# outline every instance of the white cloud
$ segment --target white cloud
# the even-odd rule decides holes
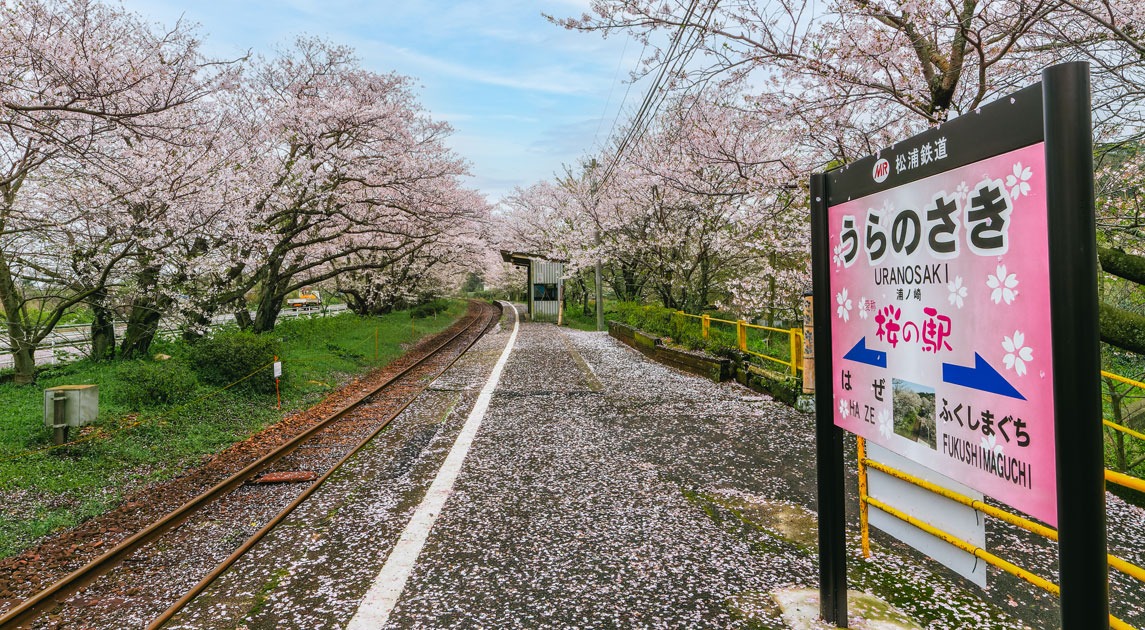
[[[397,57],[403,58],[422,72],[410,72],[423,81],[428,79],[426,72],[433,73],[446,77],[520,90],[557,94],[583,94],[599,91],[600,78],[571,71],[565,66],[555,65],[533,69],[526,73],[501,72],[473,65],[460,63],[440,58],[407,48],[393,46],[380,42],[373,42],[367,45],[382,58]]]

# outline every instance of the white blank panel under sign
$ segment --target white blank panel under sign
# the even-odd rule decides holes
[[[969,507],[936,494],[925,489],[868,467],[868,492],[870,496],[894,508],[980,548],[985,548],[985,516]],[[986,588],[986,565],[984,561],[883,511],[871,506],[869,510],[869,524],[906,543],[981,587]],[[976,500],[983,500],[983,494],[870,442],[867,442],[867,454],[870,459],[907,473],[911,475]]]

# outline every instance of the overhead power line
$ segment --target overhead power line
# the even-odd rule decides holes
[[[700,28],[692,28],[692,20],[699,0],[691,0],[678,29],[673,35],[664,57],[655,77],[625,134],[617,144],[617,148],[602,177],[599,181],[598,187],[602,187],[609,179],[623,158],[626,151],[640,141],[653,121],[666,96],[665,84],[690,62],[704,30],[714,14],[718,1],[708,5],[700,19],[695,22]]]
[[[596,149],[600,130],[606,117],[607,113],[621,68],[623,64],[628,45],[631,40],[631,33],[626,38],[621,54],[616,67],[610,89],[593,138],[593,148]],[[631,80],[627,87],[618,112],[622,110],[632,84]],[[610,128],[609,137],[613,134]],[[641,54],[641,60],[643,57],[643,48]],[[612,127],[615,128],[615,119]]]

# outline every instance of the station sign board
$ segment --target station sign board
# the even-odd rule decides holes
[[[1088,64],[1066,63],[1044,69],[1042,81],[852,163],[810,177],[815,331],[816,446],[819,506],[821,612],[828,623],[846,619],[845,504],[842,434],[845,430],[1058,528],[1062,628],[1095,628],[1108,621],[1100,392],[1090,85]]]
[[[827,173],[831,195],[827,205],[831,257],[830,287],[835,424],[1049,523],[1056,524],[1052,341],[1050,321],[1045,152],[1041,137],[1041,88],[1036,85],[984,110],[902,142],[839,173]],[[1021,146],[995,153],[978,131],[964,128],[984,120],[1034,124]]]

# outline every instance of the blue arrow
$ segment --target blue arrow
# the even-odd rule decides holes
[[[887,357],[886,352],[867,349],[865,343],[865,337],[862,337],[856,345],[843,356],[843,358],[849,360],[882,368],[887,368]]]
[[[975,364],[973,368],[945,363],[942,364],[943,372],[942,377],[944,382],[968,388],[997,394],[1022,400],[1026,400],[1005,378],[979,355],[975,352]]]

